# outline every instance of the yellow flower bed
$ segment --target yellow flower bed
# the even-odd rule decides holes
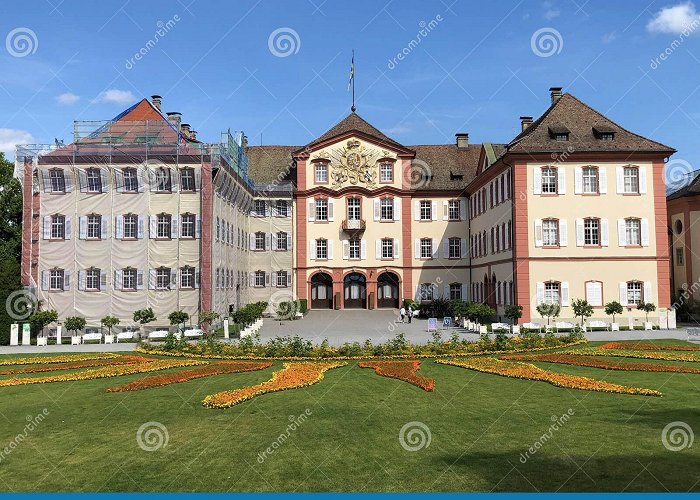
[[[205,407],[216,408],[227,408],[262,394],[312,385],[322,380],[327,370],[347,365],[345,362],[306,362],[304,363],[284,363],[283,369],[274,372],[271,379],[263,383],[239,389],[221,392],[206,396],[202,403]]]
[[[595,347],[584,348],[568,351],[562,351],[567,354],[593,356],[628,357],[632,358],[690,362],[700,362],[700,354],[696,353],[688,352],[658,351],[623,349],[604,349]]]
[[[530,363],[509,362],[490,357],[452,360],[436,360],[437,363],[456,366],[470,369],[481,372],[522,379],[543,381],[559,387],[604,392],[653,396],[661,396],[660,392],[650,389],[630,387],[597,380],[586,377],[558,373],[542,369]]]
[[[54,356],[40,356],[21,358],[10,358],[0,359],[0,365],[4,366],[11,365],[37,364],[56,363],[107,359],[111,359],[119,357],[119,354],[109,353],[96,353],[94,354],[77,354]]]
[[[103,367],[77,372],[63,374],[38,377],[10,378],[0,380],[0,387],[71,381],[87,380],[143,373],[182,367],[186,366],[206,364],[204,361],[186,360],[155,360],[147,363],[129,364]]]

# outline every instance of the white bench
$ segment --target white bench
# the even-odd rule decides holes
[[[690,342],[700,342],[700,328],[687,328],[687,332],[688,338],[686,339]]]
[[[618,323],[611,323],[611,331],[620,331],[620,324]]]
[[[148,337],[149,340],[164,340],[170,332],[167,330],[156,330],[152,332],[151,332]]]
[[[102,334],[100,333],[88,333],[82,335],[82,342],[84,343],[87,341],[96,341],[101,344],[102,338]]]
[[[82,337],[79,335],[75,335],[71,336],[71,345],[77,345],[81,344],[82,340]]]
[[[574,323],[566,322],[555,322],[555,327],[557,331],[558,332],[563,329],[574,329],[576,325]]]
[[[479,333],[482,334],[486,334],[488,333],[487,326],[485,325],[480,325],[479,328]]]
[[[501,330],[510,331],[510,325],[509,325],[505,323],[493,323],[492,322],[491,327],[492,332],[495,332]]]
[[[517,325],[513,325],[512,328],[512,333],[516,335],[519,334],[520,334],[520,329],[521,327]]]
[[[48,337],[41,336],[43,337],[37,337],[37,346],[47,346],[48,344]]]
[[[110,334],[106,334],[104,337],[104,343],[106,344],[110,344],[114,343],[114,335]]]
[[[588,327],[592,329],[595,328],[603,328],[607,330],[609,330],[609,326],[606,322],[598,320],[593,320],[595,321],[589,321],[588,323]]]
[[[653,330],[653,326],[652,322],[645,322],[644,325],[644,329],[647,330]]]
[[[523,324],[522,327],[528,330],[536,330],[540,333],[542,329],[542,325],[538,323],[529,322]]]
[[[203,331],[200,329],[192,329],[188,330],[185,330],[184,333],[185,338],[201,338],[203,335]]]
[[[135,334],[135,332],[131,331],[124,331],[119,333],[118,333],[116,337],[117,343],[121,340],[134,340]]]

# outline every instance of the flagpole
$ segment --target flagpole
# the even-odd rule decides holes
[[[352,70],[353,74],[352,75],[352,105],[351,110],[353,113],[356,111],[355,100],[355,81],[354,60],[354,50],[353,48],[352,55]]]

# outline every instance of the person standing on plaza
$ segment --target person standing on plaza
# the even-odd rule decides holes
[[[405,322],[404,321],[404,317],[406,316],[406,309],[403,307],[401,307],[400,312],[400,318],[399,318],[401,323]]]

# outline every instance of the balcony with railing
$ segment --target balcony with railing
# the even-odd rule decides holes
[[[366,223],[364,219],[347,219],[342,221],[342,226],[341,224],[342,230],[351,235],[362,232],[366,229]]]

